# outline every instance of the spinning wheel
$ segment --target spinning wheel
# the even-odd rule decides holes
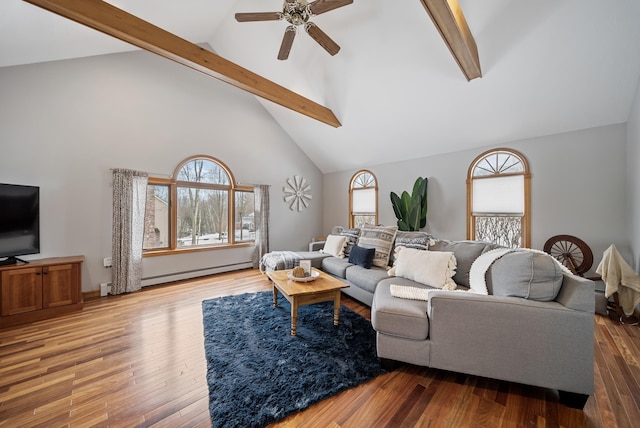
[[[549,254],[563,264],[573,273],[581,277],[590,269],[593,263],[593,253],[587,244],[579,238],[569,235],[557,235],[548,239],[545,243],[543,248],[545,252]],[[613,302],[610,302],[605,296],[607,310],[613,310],[608,312],[610,317],[617,320],[624,325],[638,325],[640,322],[636,316],[627,317],[620,306],[618,292],[613,294]],[[586,278],[595,281],[601,280],[600,276]]]
[[[544,245],[543,250],[555,258],[568,268],[573,273],[579,276],[583,276],[591,267],[593,263],[593,253],[587,244],[579,238],[569,235],[557,235],[548,239]]]

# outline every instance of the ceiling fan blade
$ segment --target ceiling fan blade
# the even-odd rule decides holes
[[[341,47],[336,43],[325,33],[316,25],[312,22],[308,22],[305,26],[305,29],[310,36],[332,56],[338,53]]]
[[[282,13],[278,12],[258,12],[256,13],[236,13],[235,18],[238,22],[261,21],[279,20],[283,18]]]
[[[284,35],[279,52],[278,57],[279,60],[284,60],[288,59],[291,48],[297,31],[295,26],[291,25],[286,28]]]
[[[353,3],[353,0],[317,0],[310,4],[309,8],[313,15],[317,15],[339,8]]]

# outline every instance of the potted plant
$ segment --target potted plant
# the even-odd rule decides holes
[[[414,184],[411,196],[406,190],[399,197],[395,192],[391,192],[390,196],[395,215],[398,220],[397,224],[400,231],[417,231],[426,226],[427,204],[427,190],[428,178],[418,177]]]

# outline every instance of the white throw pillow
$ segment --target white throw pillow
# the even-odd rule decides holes
[[[328,235],[325,241],[324,248],[320,252],[334,256],[340,258],[344,258],[344,249],[346,242],[347,237],[336,235]]]
[[[448,290],[452,290],[456,288],[456,284],[452,278],[455,274],[457,263],[455,256],[453,252],[430,251],[411,249],[413,248],[403,248],[398,254],[396,265],[391,269],[389,273],[401,277],[409,279],[429,286]]]

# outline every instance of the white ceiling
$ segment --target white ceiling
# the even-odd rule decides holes
[[[333,172],[490,145],[498,145],[527,138],[627,121],[640,73],[640,0],[546,0],[528,1],[506,0],[459,0],[478,47],[484,77],[467,83],[419,0],[356,0],[352,4],[313,18],[314,22],[343,48],[332,58],[305,33],[299,31],[288,61],[278,61],[276,57],[286,23],[277,21],[237,23],[232,15],[237,12],[279,11],[281,0],[112,0],[108,2],[193,42],[209,44],[219,55],[332,109],[343,125],[336,129],[259,98],[261,103],[324,173]],[[0,67],[135,50],[131,46],[19,0],[2,0],[0,7]]]

